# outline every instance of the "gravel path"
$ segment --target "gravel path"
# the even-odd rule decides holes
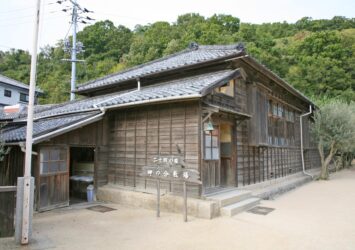
[[[33,240],[31,245],[24,247],[15,246],[12,239],[0,239],[0,249],[78,249],[82,250],[97,249],[197,249],[253,249],[270,249],[275,250],[300,249],[325,250],[329,249],[350,250],[355,249],[355,168],[332,174],[330,181],[315,181],[283,195],[272,201],[262,201],[261,206],[269,207],[276,209],[267,215],[259,215],[245,212],[231,218],[221,217],[211,220],[203,220],[190,217],[188,223],[183,222],[182,215],[177,214],[161,213],[162,218],[156,219],[154,211],[125,207],[120,205],[110,204],[105,205],[117,209],[106,213],[90,211],[81,207],[62,209],[35,215]]]

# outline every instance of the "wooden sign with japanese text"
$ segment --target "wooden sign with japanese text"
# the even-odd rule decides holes
[[[182,181],[190,183],[201,184],[198,170],[186,168],[186,165],[181,157],[175,156],[158,156],[153,158],[154,165],[148,166],[144,166],[141,176],[150,178],[159,179],[163,181]]]

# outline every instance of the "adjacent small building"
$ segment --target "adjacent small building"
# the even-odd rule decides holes
[[[188,48],[178,53],[79,85],[75,93],[86,97],[75,101],[48,106],[37,106],[34,114],[33,149],[37,154],[33,159],[32,175],[36,177],[36,206],[39,211],[68,205],[71,197],[80,197],[86,192],[80,183],[92,183],[97,192],[108,186],[123,190],[127,189],[146,193],[155,188],[155,181],[141,176],[142,167],[153,164],[153,158],[158,155],[163,156],[180,155],[189,167],[199,172],[202,184],[189,186],[189,196],[200,199],[226,188],[244,188],[252,184],[263,182],[302,172],[301,152],[305,153],[305,169],[320,167],[318,151],[310,138],[309,127],[311,116],[304,117],[302,135],[300,128],[300,116],[316,108],[313,102],[247,53],[241,44],[204,46],[193,44]],[[2,138],[11,149],[1,166],[0,173],[3,179],[14,182],[22,174],[24,153],[21,149],[25,140],[26,123],[26,110],[12,114],[0,113],[0,118],[8,123],[2,130]],[[172,195],[181,193],[182,184],[168,181],[161,186]],[[301,138],[304,146],[301,151]]]
[[[0,74],[0,107],[9,106],[19,104],[27,104],[29,100],[28,98],[29,96],[29,85],[10,78]],[[36,94],[35,103],[37,103],[37,98],[38,96],[43,94],[42,90],[37,89]]]

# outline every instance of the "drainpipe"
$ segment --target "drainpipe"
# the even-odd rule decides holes
[[[137,91],[140,91],[141,87],[141,83],[139,77],[137,80]]]
[[[312,107],[313,106],[309,105],[309,112],[304,114],[300,115],[300,134],[301,150],[301,155],[302,165],[303,173],[308,176],[310,176],[313,180],[313,175],[310,174],[306,172],[305,167],[304,159],[304,155],[303,138],[303,127],[302,118],[307,116],[311,114],[312,112]]]

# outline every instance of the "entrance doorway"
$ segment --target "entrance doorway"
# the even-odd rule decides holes
[[[227,187],[235,186],[235,180],[234,175],[235,173],[232,161],[233,159],[233,127],[231,124],[227,123],[222,123],[224,124],[220,124],[220,174],[221,186],[225,187],[229,186]]]
[[[69,202],[69,192],[68,163],[67,159],[68,155],[68,148],[64,146],[44,146],[39,149],[39,177],[36,181],[39,188],[37,205],[39,211],[43,211],[65,206],[68,206]]]
[[[69,170],[70,178],[70,183],[69,187],[70,195],[70,204],[85,202],[87,199],[87,187],[94,184],[94,170],[95,154],[94,147],[70,147],[70,172]]]
[[[236,187],[236,166],[235,162],[236,156],[236,152],[234,144],[235,140],[234,126],[232,121],[226,120],[220,120],[219,124],[214,126],[214,131],[204,131],[204,150],[203,173],[204,194],[212,193],[224,188]]]

